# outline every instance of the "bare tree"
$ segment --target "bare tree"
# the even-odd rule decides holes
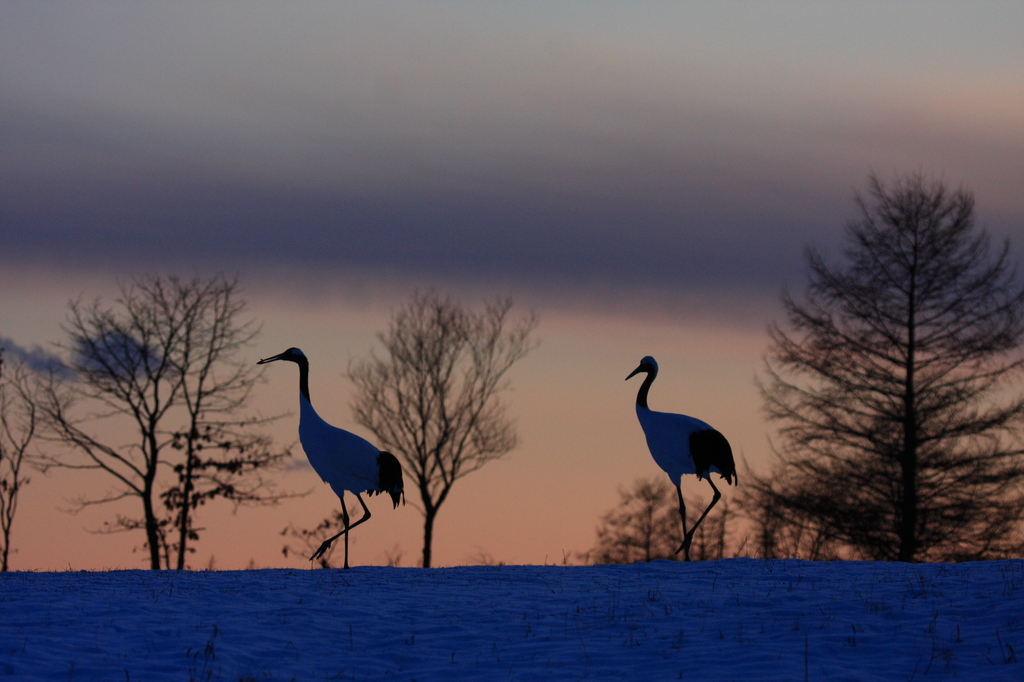
[[[35,437],[38,425],[38,417],[35,400],[30,382],[30,372],[21,363],[6,367],[3,357],[3,348],[0,348],[0,572],[8,572],[11,534],[21,489],[30,480],[24,475],[23,466],[28,462],[28,449]]]
[[[815,251],[808,249],[809,285],[802,303],[783,291],[782,298],[792,332],[773,324],[762,391],[768,416],[780,424],[779,467],[771,477],[756,477],[752,484],[777,520],[804,525],[818,541],[862,558],[904,560],[962,560],[1006,556],[1020,550],[1019,523],[1024,507],[1024,460],[1017,435],[1024,418],[1024,398],[1007,389],[1024,367],[1020,349],[1024,326],[1024,290],[1016,283],[1007,242],[991,257],[988,235],[974,226],[972,193],[914,174],[884,182],[870,175],[868,197],[856,196],[860,217],[847,226],[846,264],[833,268]]]
[[[659,477],[650,479],[637,479],[630,491],[619,486],[620,504],[602,516],[597,531],[598,544],[589,553],[589,559],[598,564],[622,564],[652,561],[658,559],[677,560],[676,550],[683,540],[675,504],[675,490],[666,482]]]
[[[420,493],[424,523],[423,567],[430,567],[434,523],[455,482],[511,450],[518,444],[514,426],[498,396],[509,387],[506,372],[537,345],[530,339],[538,321],[532,313],[512,322],[508,317],[513,304],[509,298],[490,301],[479,314],[434,291],[416,294],[394,313],[388,333],[378,335],[386,354],[383,358],[372,353],[368,360],[351,364],[348,375],[357,388],[353,409],[355,420],[374,434],[383,447],[402,457]]]
[[[185,460],[173,466],[177,481],[161,495],[166,510],[172,514],[172,525],[178,538],[164,553],[169,557],[172,549],[177,557],[177,569],[184,569],[190,541],[199,539],[193,520],[196,509],[212,499],[228,499],[236,506],[243,504],[271,504],[291,495],[272,492],[274,486],[261,474],[281,469],[290,454],[289,450],[275,450],[269,435],[252,429],[272,420],[239,418],[260,375],[250,362],[238,359],[238,354],[256,338],[258,330],[254,322],[237,322],[247,304],[238,298],[238,281],[221,278],[192,281],[189,286],[195,291],[182,331],[179,351],[173,358],[181,377],[180,398],[187,420],[185,428],[174,432],[171,447],[182,452]]]
[[[587,560],[597,564],[622,564],[653,561],[659,559],[676,561],[680,559],[677,550],[683,539],[679,519],[675,488],[661,477],[637,479],[629,490],[619,486],[620,501],[618,506],[602,515],[597,531],[598,544],[584,555]],[[730,513],[728,502],[723,500],[722,505],[709,515],[694,537],[692,547],[693,559],[704,560],[725,558],[728,550],[728,520]],[[696,507],[703,508],[702,502],[698,498]]]
[[[222,277],[184,279],[149,276],[121,285],[115,308],[72,301],[67,326],[69,363],[74,381],[51,379],[42,408],[52,437],[71,448],[65,455],[46,459],[49,466],[103,470],[115,480],[115,490],[98,498],[80,498],[81,507],[137,497],[142,507],[142,517],[119,516],[106,526],[112,531],[145,530],[151,568],[184,568],[190,542],[199,540],[194,518],[197,507],[212,499],[225,498],[237,504],[268,504],[280,499],[260,473],[281,466],[289,452],[274,450],[269,437],[252,429],[267,422],[240,416],[261,373],[236,357],[259,333],[254,321],[239,322],[246,304],[238,299],[238,281]],[[124,431],[134,432],[134,442],[120,443]]]
[[[828,519],[812,513],[813,505],[808,504],[807,493],[788,479],[794,473],[782,466],[776,466],[770,475],[762,476],[748,471],[747,479],[751,484],[746,486],[737,500],[742,512],[751,524],[751,532],[747,537],[757,557],[766,559],[795,558],[813,561],[834,560],[844,558],[842,545]]]

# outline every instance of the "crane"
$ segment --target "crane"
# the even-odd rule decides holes
[[[689,551],[695,531],[721,497],[720,492],[710,477],[711,472],[717,473],[729,483],[738,478],[730,445],[724,436],[705,422],[689,416],[651,410],[648,406],[648,392],[658,373],[658,364],[652,356],[645,356],[627,380],[640,373],[647,375],[637,394],[636,411],[650,451],[655,461],[668,475],[676,488],[683,531],[683,541],[676,554],[683,550],[685,560],[689,562]],[[680,486],[682,474],[696,474],[699,479],[706,479],[713,490],[712,501],[691,529],[687,532],[685,506]]]
[[[293,347],[275,356],[260,360],[257,364],[261,365],[280,360],[294,362],[299,366],[300,408],[299,439],[310,463],[322,480],[329,484],[341,501],[343,529],[339,533],[324,541],[311,557],[311,561],[321,557],[338,537],[345,535],[345,555],[344,568],[348,570],[349,532],[372,516],[360,493],[365,492],[370,495],[388,492],[396,508],[404,492],[402,468],[395,455],[380,450],[365,439],[329,424],[318,415],[311,404],[309,390],[309,363],[302,351]],[[353,492],[363,509],[364,515],[351,525],[344,498],[345,491]]]

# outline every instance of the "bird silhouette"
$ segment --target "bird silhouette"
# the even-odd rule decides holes
[[[327,423],[318,415],[311,404],[308,384],[309,370],[308,358],[297,348],[290,348],[279,355],[259,360],[259,365],[281,360],[293,362],[299,366],[300,408],[299,439],[310,463],[322,480],[329,484],[341,501],[343,530],[325,541],[310,558],[311,562],[322,556],[338,537],[345,535],[345,569],[349,569],[349,531],[371,518],[371,513],[359,493],[364,492],[370,495],[388,492],[396,508],[404,492],[402,468],[396,457],[390,453],[382,451],[363,438]],[[363,508],[364,514],[357,522],[350,524],[344,497],[345,490],[353,493]]]
[[[694,533],[722,495],[709,476],[711,472],[717,473],[729,483],[738,478],[730,445],[722,434],[701,420],[680,414],[653,411],[648,406],[648,392],[658,373],[658,364],[652,356],[645,356],[627,380],[640,373],[648,374],[637,393],[636,411],[650,451],[655,461],[667,474],[676,488],[683,531],[683,541],[676,553],[683,551],[685,560],[690,561],[689,552]],[[712,501],[691,529],[687,531],[685,505],[680,487],[681,477],[685,474],[696,474],[699,478],[707,480],[713,491]]]

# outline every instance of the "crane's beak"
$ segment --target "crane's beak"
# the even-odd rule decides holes
[[[278,360],[282,359],[282,354],[274,356],[264,359],[259,360],[256,364],[261,365],[269,363]]]
[[[626,381],[627,380],[631,378],[644,370],[643,364],[641,364],[631,373],[626,377]]]

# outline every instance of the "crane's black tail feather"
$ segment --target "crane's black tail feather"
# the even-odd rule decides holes
[[[366,491],[370,494],[389,493],[395,509],[404,496],[404,485],[402,468],[397,458],[389,452],[381,451],[377,457],[379,486],[377,490]]]
[[[707,475],[710,466],[714,466],[728,483],[733,484],[733,477],[738,485],[738,477],[731,448],[725,437],[719,431],[712,429],[693,432],[689,438],[690,451],[698,476]]]

